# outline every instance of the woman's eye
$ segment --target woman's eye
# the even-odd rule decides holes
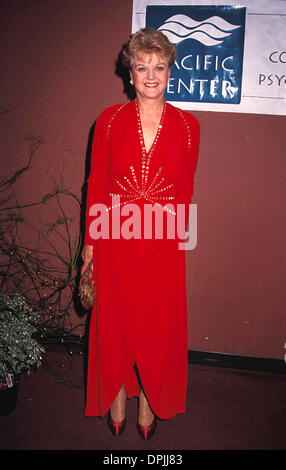
[[[145,70],[145,68],[143,67],[139,67],[137,70],[140,72],[144,72]]]
[[[157,69],[157,71],[163,71],[164,69],[164,67],[163,66],[159,66],[155,69]]]

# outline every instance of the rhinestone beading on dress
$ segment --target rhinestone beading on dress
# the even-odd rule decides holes
[[[137,99],[135,101],[138,129],[140,145],[141,145],[142,161],[142,186],[143,190],[146,187],[147,183],[150,164],[151,159],[155,149],[163,125],[166,109],[166,103],[164,100],[164,105],[156,136],[150,149],[148,153],[146,151],[144,140],[142,127],[140,115]]]
[[[177,109],[180,115],[186,126],[187,130],[187,146],[189,150],[191,146],[191,133],[189,125],[185,117],[182,112],[178,107]]]
[[[140,199],[145,199],[160,207],[161,205],[158,201],[174,200],[174,195],[166,195],[166,191],[173,187],[173,184],[164,185],[165,178],[162,175],[163,168],[159,167],[153,179],[150,184],[148,182],[151,160],[155,150],[163,125],[166,109],[166,103],[164,100],[164,106],[157,132],[149,152],[146,151],[137,99],[135,99],[135,103],[137,119],[138,132],[141,151],[141,181],[139,185],[134,166],[129,167],[131,173],[129,177],[123,176],[124,182],[115,179],[116,184],[124,191],[120,193],[109,193],[110,196],[118,196],[125,199],[125,200],[117,204],[112,205],[106,209],[107,211],[124,204],[133,202]],[[165,206],[162,208],[176,216],[176,212]]]
[[[106,139],[110,138],[109,137],[110,132],[112,124],[112,122],[116,116],[127,104],[128,103],[125,103],[123,104],[114,112],[109,121],[107,126]]]

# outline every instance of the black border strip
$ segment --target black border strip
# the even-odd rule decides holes
[[[229,368],[261,372],[282,374],[286,374],[286,363],[284,360],[259,357],[254,357],[213,352],[193,350],[188,350],[188,362],[190,363],[225,368]]]
[[[284,359],[279,359],[247,356],[243,355],[236,355],[225,353],[197,350],[188,350],[188,363],[219,367],[270,373],[286,374],[286,354]],[[70,351],[77,352],[83,352],[87,353],[87,345],[86,340],[78,335],[72,334],[65,335],[61,332],[40,332],[39,337],[40,343],[47,346],[49,344],[56,347],[63,348]],[[40,333],[42,333],[42,339],[40,334]]]

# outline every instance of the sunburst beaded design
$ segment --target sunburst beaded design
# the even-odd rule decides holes
[[[135,171],[134,166],[130,166],[130,175],[126,176],[123,176],[124,181],[123,182],[117,179],[115,181],[122,191],[121,193],[109,193],[110,196],[116,196],[124,199],[124,201],[106,208],[107,211],[124,204],[133,202],[140,199],[145,199],[156,205],[162,206],[158,201],[174,200],[174,196],[165,194],[169,189],[173,187],[173,184],[165,185],[165,178],[162,176],[163,168],[159,167],[151,182],[149,184],[149,176],[151,159],[156,147],[163,125],[166,109],[166,103],[164,100],[164,106],[156,136],[148,153],[145,147],[141,122],[137,99],[135,101],[137,119],[139,140],[141,148],[141,178],[138,179]],[[176,216],[176,212],[167,207],[163,207],[163,209]]]

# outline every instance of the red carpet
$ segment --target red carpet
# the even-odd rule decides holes
[[[16,409],[8,415],[0,417],[0,450],[170,450],[286,450],[286,382],[285,375],[262,373],[195,365],[189,365],[189,380],[187,402],[187,413],[175,417],[166,421],[159,420],[156,432],[150,441],[144,442],[136,431],[137,399],[127,400],[127,428],[118,439],[107,429],[106,418],[87,418],[83,416],[85,395],[84,390],[84,357],[76,354],[70,356],[62,352],[50,352],[45,355],[49,368],[45,364],[28,377],[21,380]]]

